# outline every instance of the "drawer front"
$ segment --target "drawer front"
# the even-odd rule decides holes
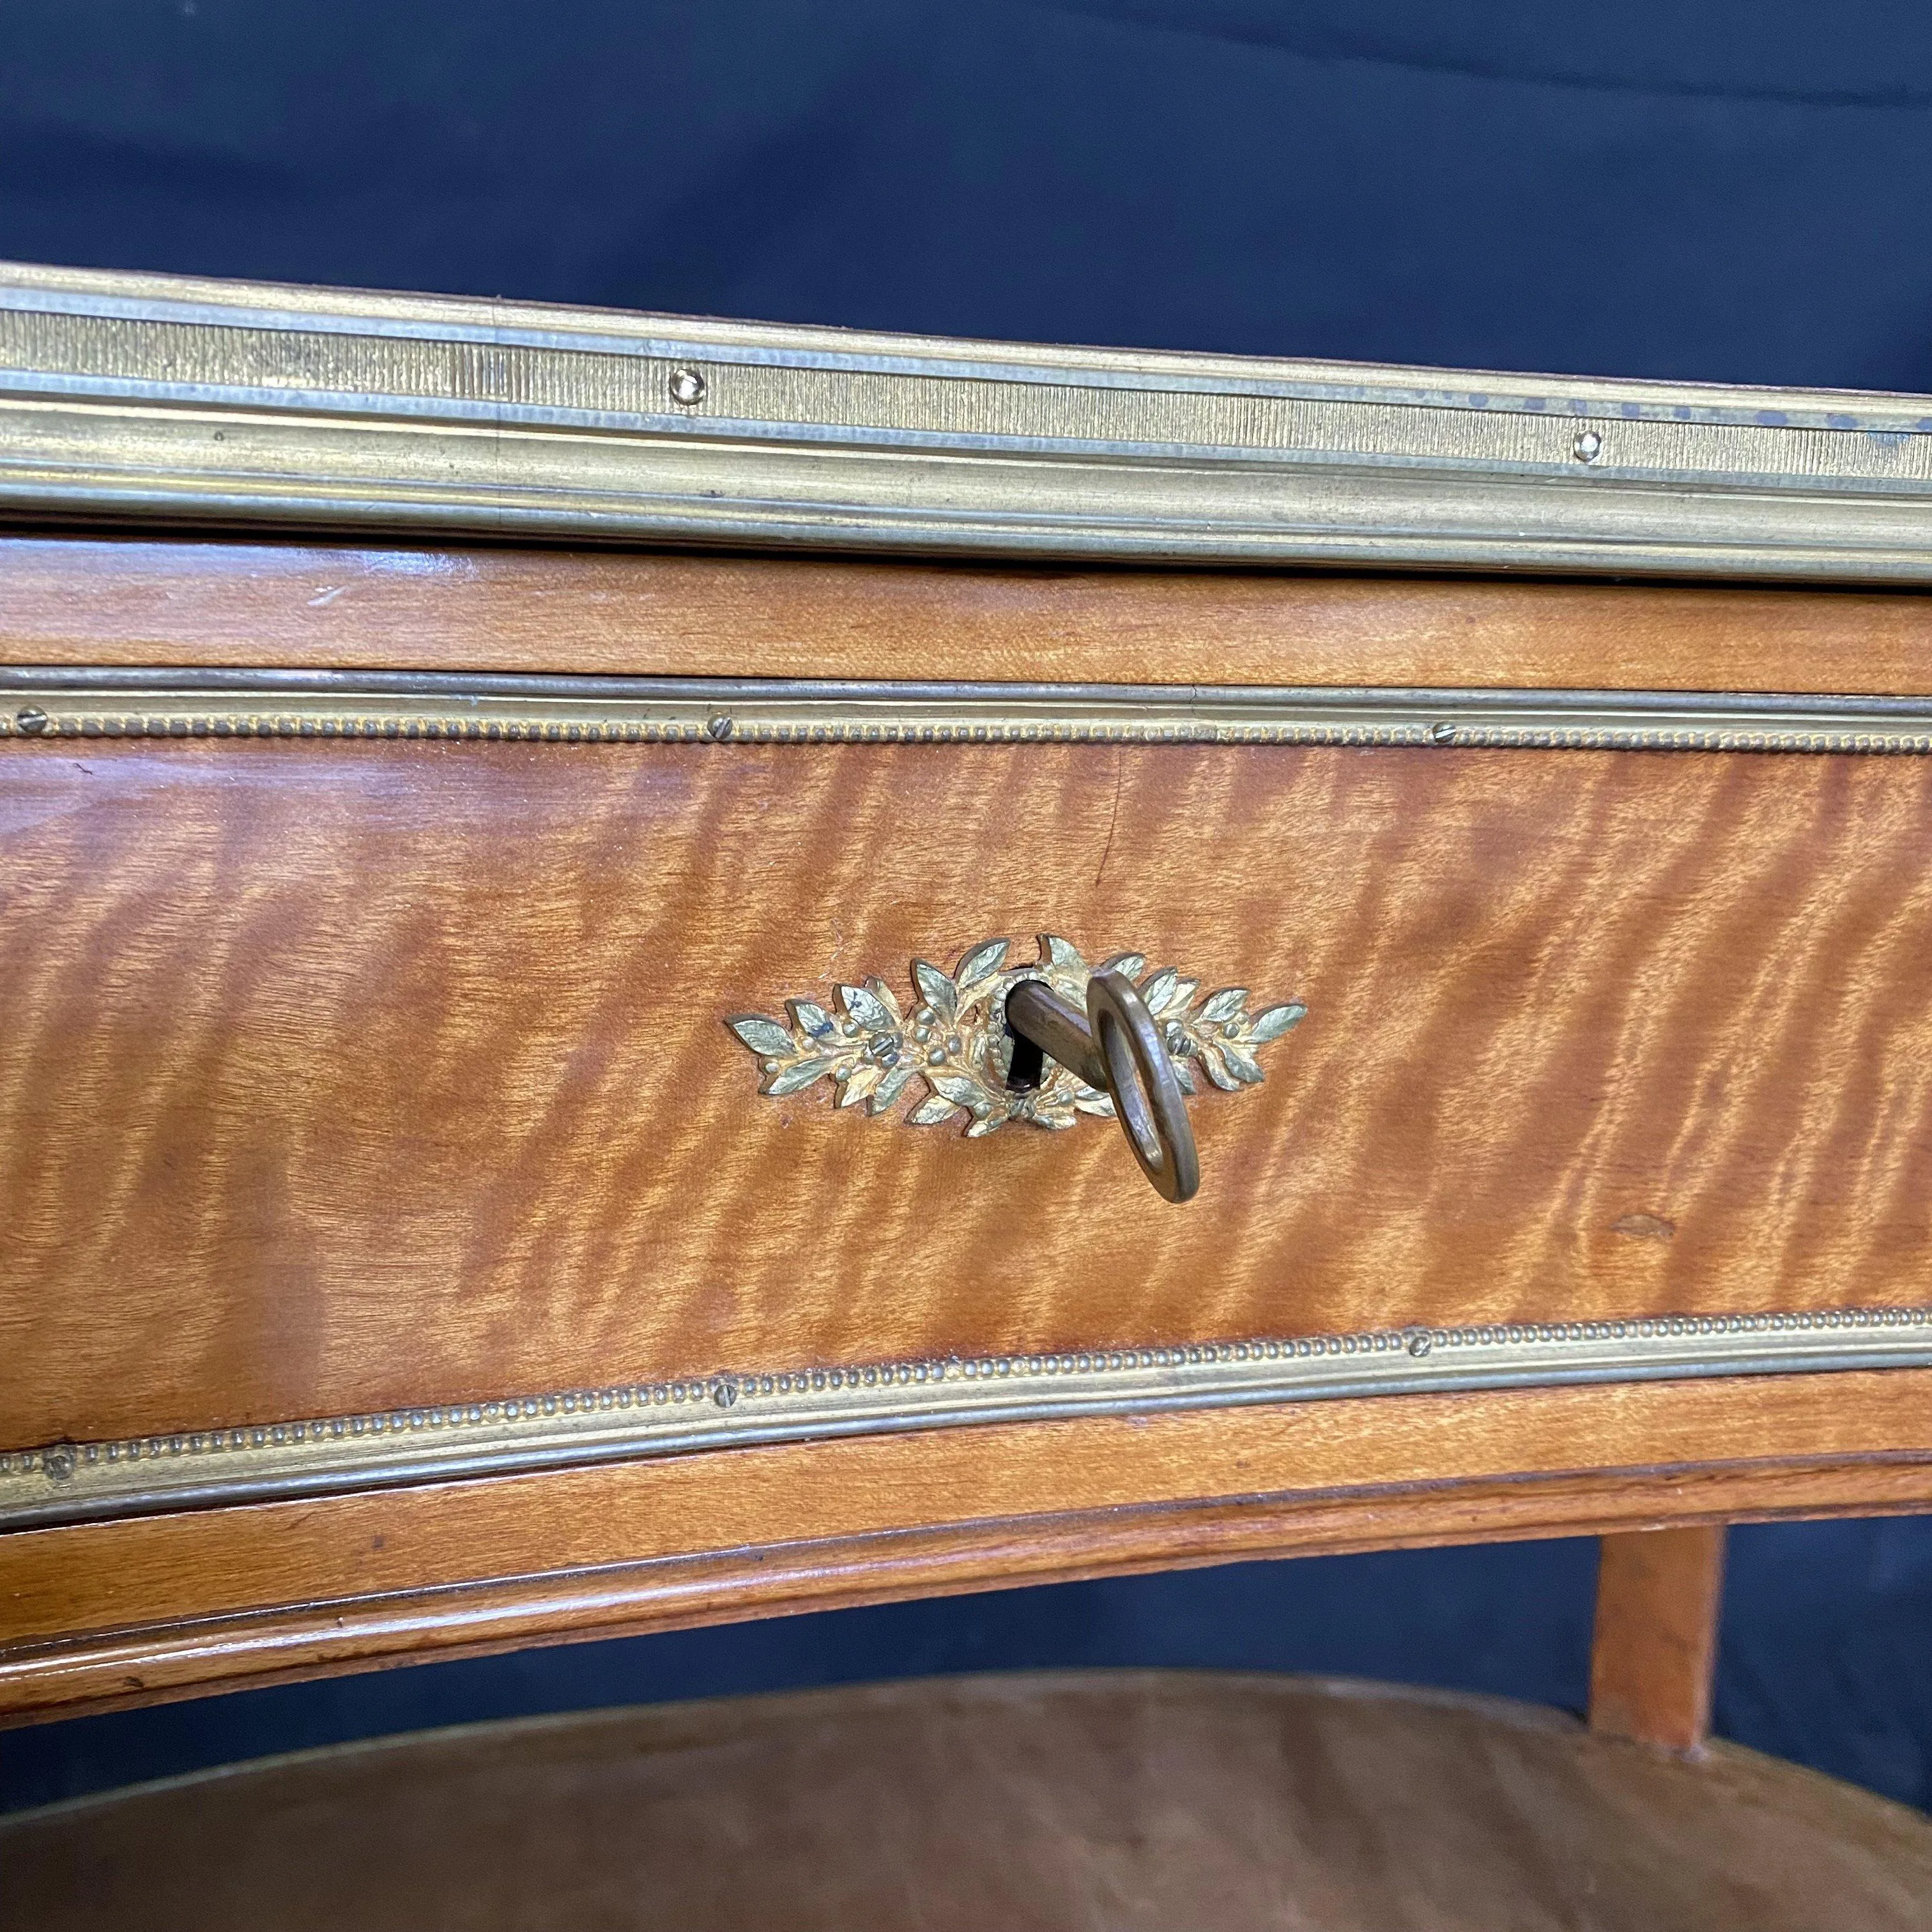
[[[562,1430],[557,1393],[675,1387],[685,1418],[744,1430],[781,1377],[836,1370],[877,1419],[876,1364],[988,1366],[1008,1413],[1038,1402],[1262,1400],[1293,1376],[1536,1380],[1646,1372],[1646,1319],[1890,1310],[1826,1329],[1706,1324],[1667,1352],[1708,1371],[1784,1348],[1916,1360],[1931,1150],[1924,1084],[1932,1061],[1932,764],[1918,758],[1211,743],[820,744],[42,741],[0,746],[1,927],[0,1193],[10,1256],[0,1301],[0,1448],[209,1435],[429,1408],[434,1424],[514,1398]],[[1194,977],[1307,1016],[1258,1052],[1266,1080],[1193,1102],[1204,1186],[1178,1208],[1146,1186],[1112,1122],[1083,1117],[1070,1132],[909,1124],[922,1080],[880,1118],[832,1106],[829,1080],[775,1096],[724,1021],[877,978],[912,1008],[912,969],[1006,936],[1017,964],[1042,933]],[[216,1480],[165,1455],[123,1491]],[[1316,1340],[1293,1364],[1210,1348]],[[11,1459],[16,1502],[46,1477],[32,1456]],[[1539,1325],[1609,1323],[1628,1335],[1538,1334]],[[509,1454],[487,1429],[460,1452]]]

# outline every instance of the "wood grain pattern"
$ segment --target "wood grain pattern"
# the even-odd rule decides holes
[[[1848,1785],[1730,1746],[1693,1763],[1618,1748],[1554,1711],[1442,1692],[1244,1673],[1088,1671],[863,1686],[483,1724],[297,1754],[0,1821],[0,1852],[18,1922],[51,1931],[413,1932],[426,1924],[578,1932],[650,1922],[692,1932],[814,1932],[845,1926],[878,1932],[1090,1932],[1094,1927],[1242,1932],[1261,1926],[1371,1932],[1921,1932],[1932,1904],[1932,1820]]]
[[[1597,754],[1085,747],[805,748],[104,745],[1,752],[0,1090],[0,1426],[13,1445],[522,1394],[676,1373],[1460,1322],[1827,1306],[1922,1298],[1932,1054],[1932,760]],[[720,1018],[1005,934],[1046,930],[1102,953],[1125,945],[1311,1009],[1260,1088],[1196,1104],[1204,1192],[1178,1210],[1148,1189],[1106,1123],[976,1141],[836,1113],[818,1092],[773,1102]]]
[[[1337,576],[944,566],[914,562],[104,538],[0,538],[0,664],[247,665],[535,672],[1178,683],[1526,686],[1908,694],[1932,694],[1932,596],[1920,593],[1346,578]]]
[[[0,1535],[0,1709],[23,1717],[414,1658],[1036,1582],[1285,1555],[1644,1528],[1677,1523],[1917,1510],[1932,1508],[1932,1370],[1327,1402],[1248,1410],[1028,1424],[721,1452],[652,1462]]]
[[[1725,1537],[1720,1527],[1695,1526],[1604,1537],[1601,1540],[1588,1722],[1598,1732],[1680,1751],[1695,1750],[1703,1744],[1708,1732],[1721,1604]]]

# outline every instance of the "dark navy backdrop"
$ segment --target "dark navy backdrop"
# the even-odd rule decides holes
[[[463,292],[1004,337],[1739,381],[1932,388],[1932,10],[1911,0],[1551,7],[1546,0],[1070,0],[1061,6],[942,0],[470,0],[455,8],[384,0],[13,0],[0,14],[0,250],[25,259]]]
[[[259,0],[12,0],[0,13],[0,256],[30,260],[432,290],[990,336],[1744,382],[1932,388],[1932,10],[1905,0],[1552,8],[1545,1],[1071,0],[1059,6],[901,0],[522,0],[437,8],[382,0],[290,7]],[[1580,1703],[1585,1688],[1592,1548],[1568,1543],[1266,1565],[824,1616],[259,1692],[0,1736],[0,1803],[19,1804],[268,1750],[467,1717],[923,1670],[1068,1663],[1173,1663],[1342,1670]],[[1932,1791],[1932,1522],[1751,1528],[1736,1534],[1718,1710],[1725,1732],[1925,1804]]]

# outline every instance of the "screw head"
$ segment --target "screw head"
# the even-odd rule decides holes
[[[727,715],[718,714],[710,719],[706,728],[709,735],[715,742],[723,742],[731,736],[734,728],[733,719]]]
[[[712,1393],[713,1401],[720,1408],[728,1408],[734,1405],[739,1397],[740,1391],[736,1383],[728,1378],[720,1378],[712,1384]]]
[[[14,722],[19,730],[28,735],[37,735],[44,733],[48,728],[51,722],[47,712],[37,707],[29,706],[22,709],[16,713]]]
[[[674,401],[683,406],[694,406],[704,401],[707,389],[706,379],[700,370],[686,367],[675,370],[670,378],[670,393]]]
[[[1433,742],[1440,745],[1448,745],[1454,742],[1456,735],[1456,727],[1448,720],[1436,722],[1430,728],[1430,736]]]
[[[1576,460],[1587,464],[1594,461],[1602,451],[1602,438],[1594,430],[1586,430],[1578,435],[1573,446],[1573,454]]]
[[[50,1480],[63,1482],[72,1477],[77,1460],[74,1444],[63,1442],[50,1446],[42,1454],[42,1463],[44,1473]]]

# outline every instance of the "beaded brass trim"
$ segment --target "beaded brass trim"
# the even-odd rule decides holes
[[[1555,749],[1924,754],[1932,751],[1932,700],[1657,692],[881,682],[838,680],[628,679],[210,670],[195,673],[10,668],[0,671],[0,740],[92,739],[525,741],[569,744],[1178,743]]]
[[[708,1374],[517,1398],[82,1444],[59,1443],[0,1454],[0,1529],[733,1448],[961,1426],[1364,1396],[1712,1376],[1932,1366],[1932,1306],[1408,1329],[1342,1335]]]

